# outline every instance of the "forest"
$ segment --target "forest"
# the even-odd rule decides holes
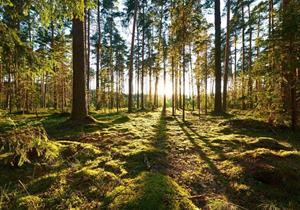
[[[51,0],[0,0],[0,209],[23,210],[65,209],[150,210],[300,210],[300,202],[300,0]]]

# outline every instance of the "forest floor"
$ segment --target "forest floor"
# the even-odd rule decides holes
[[[272,127],[261,119],[240,112],[222,116],[198,115],[188,112],[186,122],[181,121],[181,116],[172,117],[169,110],[165,114],[160,111],[152,112],[122,113],[92,113],[93,117],[99,121],[93,125],[78,126],[67,123],[68,114],[49,113],[47,112],[37,115],[27,115],[0,113],[0,139],[3,147],[0,156],[0,209],[147,209],[151,210],[164,209],[300,209],[300,132],[294,133],[285,128]],[[47,146],[42,146],[42,153],[31,151],[24,153],[31,163],[25,161],[22,166],[11,166],[21,158],[12,154],[4,145],[13,138],[18,140],[22,137],[40,139],[35,145],[43,144],[42,137],[36,137],[28,130],[38,128],[45,129]]]

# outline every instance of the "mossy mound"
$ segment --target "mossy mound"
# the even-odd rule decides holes
[[[258,181],[264,184],[273,186],[278,187],[284,186],[286,189],[294,191],[298,190],[300,187],[300,180],[299,165],[295,162],[296,156],[299,160],[299,154],[297,151],[291,152],[293,151],[288,152],[284,151],[277,152],[267,149],[258,148],[258,149],[244,152],[240,154],[239,160],[244,168],[244,173]],[[293,160],[289,158],[292,154],[294,156]]]
[[[61,153],[62,158],[71,162],[76,162],[85,163],[88,161],[96,159],[102,152],[98,149],[90,144],[84,143],[75,142],[69,141],[60,141],[61,145],[62,143],[63,145]]]
[[[27,210],[41,209],[41,207],[42,199],[40,197],[31,195],[27,195],[29,196],[20,197],[22,198],[18,199],[17,203],[18,205],[18,209],[29,209]]]
[[[258,148],[264,148],[274,150],[276,151],[281,150],[291,150],[291,148],[289,148],[281,144],[277,141],[271,138],[258,138],[257,140],[253,141],[248,144],[249,148],[253,148],[251,149]]]
[[[127,116],[123,116],[119,117],[113,120],[112,123],[115,124],[120,124],[125,123],[130,121],[130,118]]]
[[[107,201],[106,205],[107,209],[141,209],[145,210],[162,209],[176,210],[177,209],[198,209],[189,198],[188,192],[182,188],[171,178],[167,176],[160,174],[156,173],[144,172],[134,179],[128,180],[127,184],[115,188],[112,192],[108,193]]]
[[[226,121],[219,124],[219,126],[229,126],[233,128],[242,129],[259,129],[263,130],[267,128],[268,128],[269,124],[263,121],[256,120],[252,119],[232,119],[227,121]]]
[[[53,160],[59,156],[59,145],[56,143],[48,140],[47,134],[43,127],[27,127],[25,128],[19,128],[9,132],[4,135],[0,136],[0,162],[3,164],[9,164],[13,166],[21,166],[26,163],[30,163],[35,160],[39,159],[48,160]]]

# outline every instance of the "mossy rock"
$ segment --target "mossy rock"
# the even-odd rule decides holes
[[[167,176],[157,173],[144,172],[134,179],[128,180],[128,184],[120,186],[116,188],[111,192],[107,194],[107,199],[105,208],[110,209],[121,209],[125,210],[136,209],[151,210],[156,209],[174,210],[181,209],[198,209],[189,198],[188,192],[182,188],[171,178]]]

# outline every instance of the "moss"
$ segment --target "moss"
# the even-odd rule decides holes
[[[21,166],[27,163],[30,163],[34,161],[38,161],[52,160],[58,157],[59,153],[59,145],[48,140],[46,131],[41,127],[33,127],[29,126],[24,128],[18,128],[5,134],[2,136],[0,136],[0,152],[2,161],[13,166]],[[10,155],[5,155],[5,153],[12,154]]]
[[[26,196],[19,198],[17,202],[18,208],[22,209],[35,210],[41,208],[42,199],[41,198],[37,196],[29,195],[30,196]]]
[[[70,177],[71,181],[71,185],[73,189],[77,189],[84,193],[86,196],[90,198],[103,197],[105,193],[106,192],[110,191],[115,187],[119,185],[121,181],[120,180],[117,176],[110,172],[100,169],[95,169],[85,168],[78,171],[73,175]]]
[[[30,193],[31,194],[42,193],[46,191],[54,184],[57,179],[58,174],[50,174],[34,180],[30,182],[28,186],[28,190]]]
[[[127,174],[127,171],[123,168],[123,164],[125,164],[119,160],[113,160],[106,162],[104,166],[105,170],[112,172],[115,174],[117,174],[121,176]]]
[[[218,199],[214,198],[214,199],[209,200],[207,207],[208,208],[214,210],[238,210],[240,209],[239,206],[236,205],[227,201],[222,199]]]
[[[127,116],[122,116],[118,118],[113,120],[112,123],[115,124],[120,124],[125,123],[130,121],[130,118]]]
[[[85,163],[89,161],[89,160],[93,160],[97,158],[102,152],[97,148],[94,146],[90,144],[84,143],[75,142],[67,141],[60,141],[61,144],[64,145],[61,150],[61,152],[62,158],[66,159],[69,161],[78,161],[81,163]]]
[[[274,150],[291,150],[291,148],[289,148],[281,144],[277,141],[272,138],[267,138],[263,137],[265,138],[259,138],[256,140],[249,142],[247,146],[250,148],[254,149],[255,148],[264,148]]]
[[[258,205],[266,201],[277,203],[281,209],[299,209],[300,175],[300,144],[297,142],[300,136],[297,132],[292,134],[284,130],[280,132],[274,127],[265,129],[266,124],[261,120],[236,112],[234,116],[199,116],[186,112],[187,123],[182,123],[181,118],[177,116],[171,117],[171,113],[169,109],[165,115],[158,111],[154,112],[140,112],[129,114],[124,112],[116,113],[105,113],[97,112],[91,113],[98,121],[91,125],[70,126],[65,123],[69,115],[50,112],[44,112],[39,118],[31,114],[22,115],[18,114],[10,115],[2,114],[0,118],[0,126],[5,125],[6,134],[14,129],[26,128],[28,124],[32,127],[44,127],[49,137],[47,147],[57,156],[49,162],[39,159],[21,167],[3,166],[3,171],[0,175],[0,189],[6,189],[5,193],[8,197],[2,200],[4,209],[27,209],[26,204],[30,205],[30,201],[18,206],[21,196],[25,197],[24,189],[19,186],[18,180],[22,180],[30,195],[39,197],[38,208],[43,209],[168,209],[195,209],[196,207],[206,209],[235,209],[238,204],[241,208],[254,209],[259,209]],[[269,180],[264,180],[264,176],[268,176]],[[9,154],[2,154],[2,159]],[[275,177],[274,181],[267,183]]]
[[[266,201],[264,202],[258,206],[260,209],[265,210],[280,210],[282,209],[278,206],[279,205],[271,201]]]
[[[189,200],[189,193],[182,188],[172,179],[170,177],[155,173],[148,173],[146,172],[141,174],[136,178],[128,181],[126,185],[119,186],[114,190],[107,194],[107,200],[106,207],[109,209],[142,209],[146,210],[159,209],[168,209],[172,210],[181,209],[197,209],[191,200]]]

